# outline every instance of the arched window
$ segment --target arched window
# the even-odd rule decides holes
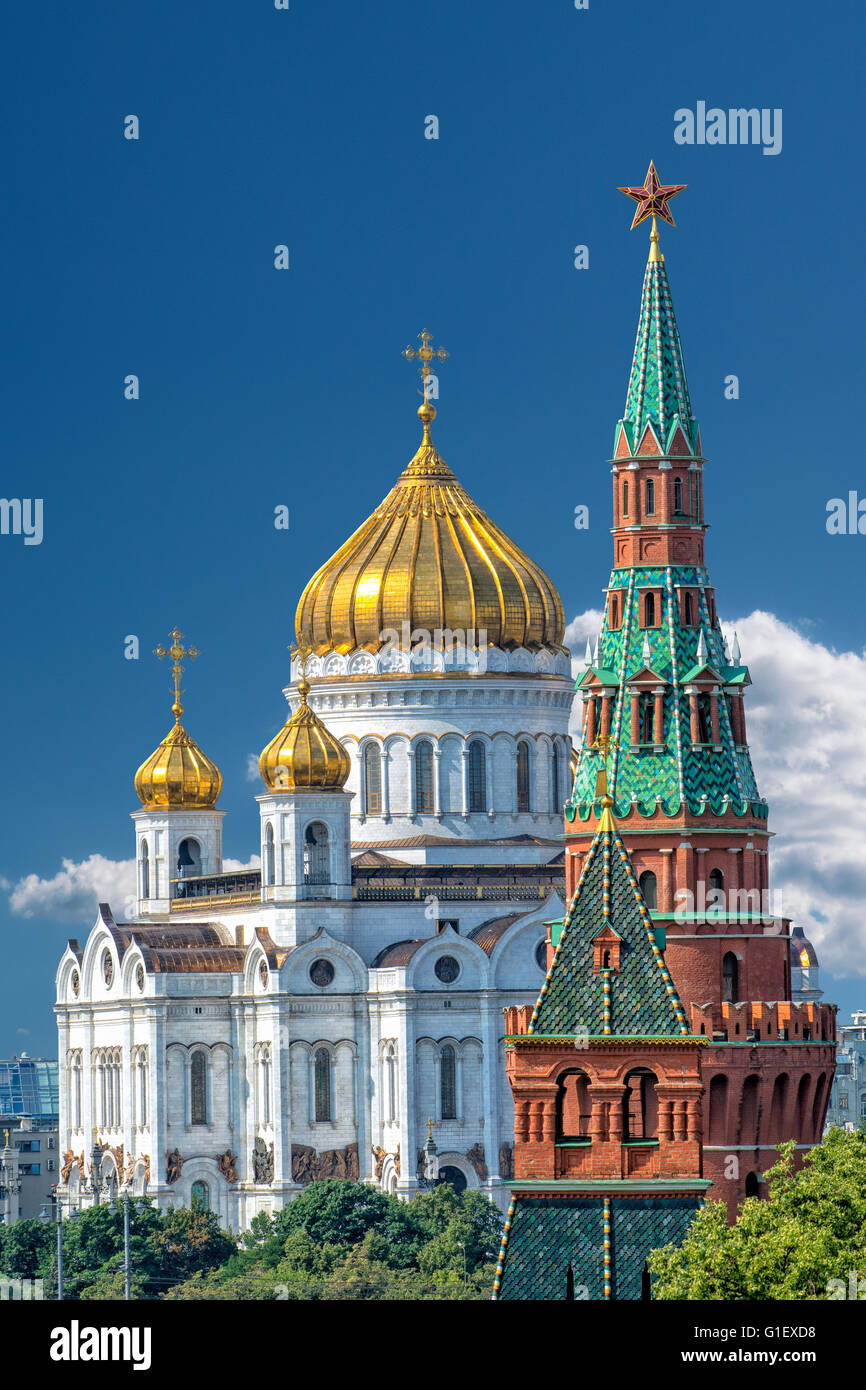
[[[150,872],[148,847],[146,841],[142,841],[141,847],[140,864],[140,896],[143,901],[150,897]]]
[[[205,1126],[208,1122],[207,1101],[207,1058],[204,1052],[196,1051],[192,1056],[190,1068],[190,1105],[191,1125],[201,1124]]]
[[[712,911],[719,912],[724,906],[724,873],[717,868],[710,871],[709,878],[709,892],[707,904]]]
[[[645,627],[654,627],[656,624],[655,601],[655,596],[652,592],[648,592],[645,596],[644,607],[644,623]]]
[[[656,909],[658,905],[657,896],[657,878],[654,872],[648,870],[641,873],[639,880],[639,887],[645,903],[648,908],[652,909]]]
[[[610,616],[609,625],[612,630],[619,629],[619,596],[613,595],[610,600]]]
[[[188,837],[181,841],[178,850],[177,868],[179,878],[201,875],[201,852],[199,843],[194,838]]]
[[[710,871],[709,880],[709,886],[711,890],[719,890],[724,891],[724,874],[720,869],[716,868]]]
[[[470,743],[468,751],[469,762],[468,769],[468,803],[470,812],[484,812],[487,808],[486,783],[486,752],[484,744],[479,740],[475,740]]]
[[[382,809],[382,780],[381,755],[379,747],[373,743],[367,743],[364,753],[365,781],[365,810],[367,814],[380,814]]]
[[[269,822],[266,827],[265,838],[265,885],[273,885],[275,881],[275,856],[274,833],[272,824]]]
[[[728,1079],[726,1074],[717,1074],[711,1078],[709,1090],[709,1143],[715,1145],[723,1145],[727,1131],[726,1124],[728,1090]]]
[[[724,1002],[735,1003],[739,1002],[739,964],[736,955],[732,952],[727,952],[724,957],[722,967],[723,985],[722,998]]]
[[[432,812],[434,808],[433,797],[433,751],[432,744],[425,740],[416,745],[414,756],[415,770],[415,813],[420,814]]]
[[[683,616],[684,625],[688,627],[694,626],[694,603],[692,594],[688,592],[684,595]]]
[[[677,515],[683,515],[683,487],[682,478],[679,477],[674,480],[674,513]]]
[[[552,747],[552,799],[554,812],[559,811],[562,788],[561,768],[562,762],[561,752],[558,743],[554,741]]]
[[[623,517],[627,517],[629,514],[629,488],[628,481],[624,479],[622,486],[622,513]]]
[[[518,743],[516,768],[517,788],[517,811],[522,812],[529,812],[531,808],[530,787],[530,757],[528,744],[524,741]]]
[[[330,857],[328,828],[324,823],[316,821],[307,826],[304,837],[304,854],[303,859],[305,884],[321,885],[330,883]]]
[[[759,1179],[758,1174],[753,1171],[747,1174],[745,1180],[745,1198],[755,1197],[756,1198],[760,1196]]]
[[[658,1117],[658,1105],[656,1093],[656,1077],[649,1069],[639,1068],[628,1074],[625,1079],[624,1114],[623,1135],[626,1140],[653,1139],[657,1137]]]
[[[572,1142],[588,1136],[591,1111],[588,1076],[582,1071],[577,1070],[567,1072],[560,1076],[556,1104],[556,1134],[557,1142]]]
[[[456,1095],[456,1055],[454,1046],[447,1044],[442,1047],[440,1054],[440,1104],[442,1120],[457,1118]]]
[[[325,1048],[321,1048],[316,1051],[314,1059],[314,1116],[316,1122],[326,1122],[332,1119],[331,1072],[331,1059],[329,1051]]]
[[[386,1120],[392,1122],[397,1121],[397,1088],[396,1057],[394,1045],[390,1044],[385,1054],[385,1083],[386,1105]]]
[[[138,1124],[143,1127],[148,1124],[148,1071],[147,1052],[145,1048],[140,1048],[137,1059],[138,1087]]]
[[[82,1084],[82,1061],[80,1052],[76,1052],[73,1057],[72,1064],[72,1126],[77,1129],[81,1128]]]
[[[647,479],[645,487],[645,494],[646,504],[645,509],[647,514],[652,515],[655,511],[655,484],[653,479]]]
[[[209,1210],[209,1188],[207,1183],[202,1180],[197,1180],[192,1184],[191,1191],[191,1208],[205,1211]]]

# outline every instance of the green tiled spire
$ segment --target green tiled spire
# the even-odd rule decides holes
[[[682,1037],[689,1031],[681,1004],[663,958],[627,852],[608,809],[604,814],[566,916],[555,955],[530,1023],[529,1033],[543,1036]],[[603,931],[610,940],[618,939],[619,967],[594,972],[595,938]]]
[[[626,430],[632,450],[636,449],[648,421],[653,425],[662,453],[666,452],[675,424],[679,423],[692,449],[696,451],[698,430],[692,414],[681,344],[663,256],[648,262],[644,277],[637,334],[622,425]]]

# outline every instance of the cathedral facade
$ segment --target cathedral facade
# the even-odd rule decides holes
[[[98,1192],[125,1186],[166,1206],[203,1201],[236,1231],[258,1212],[276,1210],[313,1178],[358,1178],[407,1197],[432,1178],[423,1145],[432,1132],[441,1181],[483,1190],[504,1207],[512,1169],[513,1107],[504,1066],[504,1008],[534,1001],[545,973],[547,924],[565,912],[562,808],[571,788],[569,722],[573,691],[561,600],[551,581],[470,498],[432,444],[428,334],[419,352],[424,388],[422,444],[382,504],[307,584],[297,608],[288,720],[260,755],[261,871],[223,871],[221,773],[181,724],[180,680],[188,650],[177,630],[164,650],[175,675],[174,726],[135,776],[138,901],[133,921],[119,921],[104,903],[84,944],[71,940],[56,975],[61,1087],[61,1200],[68,1208],[89,1204]]]

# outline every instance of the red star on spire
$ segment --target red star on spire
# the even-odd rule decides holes
[[[643,187],[621,187],[617,189],[638,203],[631,226],[631,230],[649,217],[658,217],[671,226],[676,226],[667,203],[688,185],[661,185],[653,162],[651,160]]]

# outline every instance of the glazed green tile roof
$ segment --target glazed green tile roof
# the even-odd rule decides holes
[[[685,1014],[656,941],[651,918],[642,897],[628,854],[618,831],[600,828],[591,846],[575,894],[568,909],[555,953],[529,1026],[529,1034],[567,1036],[583,1035],[681,1037],[690,1035]],[[607,925],[621,937],[620,968],[594,974],[594,938]]]
[[[661,451],[665,452],[676,425],[680,425],[693,451],[697,441],[697,424],[693,420],[682,350],[664,260],[647,263],[642,291],[637,335],[622,424],[634,452],[647,423],[653,424]]]
[[[612,572],[609,589],[620,596],[622,625],[611,631],[606,614],[599,640],[598,666],[616,674],[616,692],[613,702],[612,737],[615,745],[607,769],[615,816],[625,818],[634,807],[641,815],[676,815],[684,804],[696,815],[708,810],[715,815],[726,811],[765,818],[768,811],[756,785],[748,749],[735,744],[726,698],[719,699],[720,748],[692,744],[690,732],[690,700],[685,688],[698,669],[709,664],[718,673],[724,686],[749,684],[748,667],[730,664],[719,627],[712,624],[705,591],[711,583],[703,566],[622,568]],[[647,664],[664,682],[664,736],[660,753],[652,746],[633,748],[630,743],[631,699],[627,681]],[[596,803],[596,775],[603,763],[599,750],[580,746],[572,795],[565,811],[568,820],[587,819]],[[639,627],[640,587],[651,586],[662,592],[660,624],[652,628]],[[699,627],[682,627],[676,588],[686,587],[699,593]]]
[[[511,1207],[493,1298],[501,1301],[566,1299],[568,1268],[571,1264],[575,1288],[583,1284],[591,1301],[604,1299],[603,1258],[603,1198],[566,1197],[538,1198],[518,1196]],[[650,1251],[670,1243],[680,1243],[701,1203],[699,1196],[612,1198],[610,1202],[610,1251],[611,1297],[615,1300],[641,1300],[643,1267]]]

